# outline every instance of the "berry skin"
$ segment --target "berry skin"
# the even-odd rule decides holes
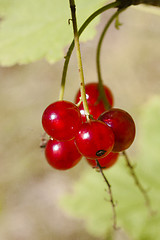
[[[89,109],[90,116],[91,114],[95,120],[96,119],[97,119],[101,113],[102,113],[106,110],[102,100],[101,101],[98,87],[98,83],[89,83],[85,85],[86,97]],[[112,108],[113,106],[113,96],[111,90],[106,86],[104,86],[105,93],[109,103],[111,106]],[[82,117],[84,123],[86,120],[85,114],[84,112],[83,103],[81,103],[79,107]],[[80,90],[79,90],[76,95],[75,100],[76,105],[80,100],[81,95]]]
[[[96,105],[98,106],[88,104],[89,112],[90,115],[95,119],[97,119],[101,113],[103,113],[105,110],[105,108],[103,104]],[[81,103],[79,107],[80,112],[82,117],[82,121],[85,122],[86,122],[86,117],[83,106],[83,103]]]
[[[104,169],[109,168],[114,165],[117,161],[119,156],[119,153],[115,153],[111,152],[106,156],[104,158],[98,159],[100,166]],[[89,164],[93,167],[97,167],[97,164],[95,159],[90,159],[88,158],[86,159]]]
[[[101,114],[98,119],[103,122],[107,124],[112,130],[114,134],[115,138],[115,142],[114,146],[112,150],[114,152],[120,152],[126,150],[132,143],[135,137],[135,124],[131,116],[125,111],[117,108],[114,108]]]
[[[45,155],[48,162],[53,168],[60,170],[65,170],[69,169],[73,167],[79,162],[82,157],[82,156],[77,149],[76,145],[74,140],[66,141],[58,141],[54,139],[50,139],[47,144],[45,150]]]
[[[92,105],[96,104],[103,103],[102,100],[99,99],[99,94],[98,83],[89,83],[85,85],[86,97],[88,104],[92,104]],[[106,95],[107,98],[111,106],[113,106],[113,98],[112,94],[110,90],[107,86],[104,86],[105,91]],[[76,95],[76,96],[75,100],[77,104],[80,100],[81,95],[80,91],[80,89]]]
[[[71,102],[67,101],[58,101],[49,105],[45,110],[42,116],[42,123],[43,127],[47,134],[54,138],[55,139],[62,141],[70,140],[74,138],[78,130],[82,123],[82,120],[80,112],[77,106]]]
[[[100,121],[96,120],[92,120],[89,122],[83,123],[80,128],[75,138],[75,140],[77,147],[81,154],[88,158],[94,159],[96,158],[100,158],[106,156],[110,151],[111,153],[114,143],[114,135],[110,127],[107,126],[107,125]]]

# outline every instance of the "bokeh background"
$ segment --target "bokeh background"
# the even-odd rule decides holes
[[[26,240],[30,239],[37,240],[63,240],[61,239],[79,240],[102,239],[92,235],[85,229],[85,220],[76,218],[71,216],[60,207],[59,202],[61,197],[67,193],[72,191],[72,186],[80,177],[83,171],[89,167],[83,158],[79,164],[69,171],[64,171],[60,172],[50,167],[47,163],[44,156],[44,150],[39,147],[43,131],[41,124],[41,117],[44,110],[50,103],[57,100],[59,95],[61,75],[64,61],[62,60],[52,65],[47,63],[45,59],[31,64],[19,66],[5,67],[0,67],[0,182],[0,239],[5,240]],[[138,121],[141,107],[150,99],[155,95],[160,95],[160,16],[133,7],[124,12],[120,17],[120,22],[123,24],[118,31],[112,26],[109,30],[104,41],[101,59],[102,73],[105,84],[109,86],[114,94],[115,106],[122,108],[129,112],[133,117],[137,125],[137,132],[136,139],[129,151],[130,157],[134,156],[138,148],[137,143],[139,135],[139,123]],[[96,46],[101,32],[111,12],[102,14],[101,20],[97,27],[97,33],[94,39],[81,44],[82,55],[85,78],[86,82],[97,82],[97,77],[95,59]],[[69,65],[65,95],[65,99],[73,101],[76,93],[79,87],[79,78],[77,68],[76,56],[74,52]],[[129,239],[125,233],[121,233],[115,238],[120,239]]]

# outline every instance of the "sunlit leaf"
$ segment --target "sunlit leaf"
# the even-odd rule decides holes
[[[22,64],[28,63],[43,58],[52,63],[60,59],[65,55],[64,48],[71,43],[73,38],[72,25],[67,23],[71,15],[69,5],[69,1],[63,0],[58,1],[52,0],[4,0],[0,0],[0,15],[1,19],[0,26],[0,65],[9,66],[17,63]],[[79,27],[84,22],[86,18],[105,3],[107,2],[103,0],[81,0],[76,2],[77,6],[77,18]],[[95,34],[95,25],[99,19],[96,19],[87,30],[83,37],[83,40],[91,39]]]

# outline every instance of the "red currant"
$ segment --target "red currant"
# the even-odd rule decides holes
[[[77,149],[76,145],[74,140],[66,141],[58,141],[54,139],[50,139],[47,144],[45,150],[45,155],[48,162],[53,168],[60,170],[66,170],[71,168],[77,164],[80,160],[82,157],[82,156]]]
[[[86,97],[89,109],[90,116],[91,114],[95,120],[96,119],[97,119],[101,113],[105,111],[106,110],[104,105],[102,99],[100,99],[100,95],[99,90],[98,83],[89,83],[85,85]],[[113,104],[113,96],[110,90],[107,86],[104,86],[105,93],[109,103],[111,106],[112,108]],[[84,112],[83,103],[81,103],[79,107],[82,117],[84,123],[86,120],[85,114]],[[80,91],[80,89],[76,95],[75,99],[75,103],[78,103],[80,100],[81,95]]]
[[[90,115],[93,116],[94,119],[97,119],[101,113],[103,113],[105,110],[105,108],[103,104],[100,104],[96,106],[94,105],[88,104],[89,112]],[[79,107],[80,112],[82,117],[82,121],[85,122],[86,122],[86,117],[85,112],[83,107],[83,103],[81,103]]]
[[[116,153],[110,152],[108,155],[103,158],[99,159],[98,160],[100,165],[103,169],[108,168],[112,166],[117,162],[119,155],[119,153]],[[88,158],[86,159],[89,164],[93,167],[97,167],[97,164],[95,159],[90,159]]]
[[[86,97],[88,104],[92,104],[92,105],[96,104],[103,103],[101,99],[99,99],[100,95],[99,92],[98,83],[89,83],[85,85]],[[106,95],[107,98],[111,106],[113,106],[113,98],[112,94],[110,90],[107,86],[104,86],[105,91]],[[80,100],[81,95],[80,90],[79,90],[76,96],[76,99],[75,100],[77,104]]]
[[[77,106],[74,104],[68,101],[57,101],[48,106],[45,110],[42,117],[42,124],[44,129],[48,135],[49,135],[55,139],[64,141],[66,140],[70,140],[74,138],[81,124],[82,124],[82,120],[80,112]]]
[[[132,143],[135,137],[135,124],[131,116],[125,111],[117,108],[114,108],[101,114],[98,119],[107,124],[113,131],[115,138],[115,142],[114,146],[112,150],[114,152],[119,152],[123,151],[129,147]]]
[[[82,155],[84,155],[86,157],[95,159],[96,158],[100,158],[106,156],[110,151],[111,153],[114,143],[114,135],[110,127],[107,126],[107,125],[100,121],[96,120],[92,120],[89,122],[83,123],[80,128],[79,131],[76,136],[75,139],[77,146]]]

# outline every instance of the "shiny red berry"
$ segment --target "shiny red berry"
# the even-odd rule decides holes
[[[101,99],[100,98],[99,90],[98,85],[99,87],[98,83],[89,83],[85,85],[86,97],[88,104],[97,105],[95,104],[103,103]],[[113,106],[113,96],[110,89],[108,87],[104,85],[104,89],[106,94],[106,96],[111,106]],[[75,100],[77,104],[80,100],[81,95],[80,90],[79,90],[77,94]]]
[[[115,138],[115,142],[114,146],[112,150],[114,152],[120,152],[126,150],[132,143],[135,137],[135,124],[131,116],[126,111],[116,108],[114,108],[101,114],[98,119],[105,123],[111,128],[114,134]]]
[[[89,113],[95,120],[99,117],[99,115],[105,111],[105,108],[103,104],[99,104],[98,106],[89,104],[88,103]],[[86,117],[83,106],[83,103],[81,103],[79,107],[80,112],[82,117],[82,121],[85,122],[86,122]]]
[[[100,121],[96,120],[92,120],[89,122],[83,123],[80,128],[75,138],[75,141],[78,148],[82,155],[86,157],[94,159],[96,158],[100,158],[106,156],[110,151],[111,153],[114,143],[114,135],[110,127],[107,126],[107,125]]]
[[[73,167],[79,162],[82,157],[82,156],[77,149],[74,140],[66,141],[58,141],[54,139],[50,139],[47,144],[45,150],[45,155],[48,162],[53,168],[60,170],[65,170],[69,169]]]
[[[103,102],[101,98],[100,99],[99,87],[98,83],[89,83],[85,85],[86,97],[89,109],[90,116],[91,114],[95,120],[96,119],[97,119],[101,113],[105,111],[106,110]],[[113,106],[113,96],[111,91],[108,87],[104,85],[105,95],[106,93],[106,98],[107,98],[110,105]],[[84,123],[86,120],[84,110],[82,102],[79,107],[82,117]],[[76,105],[80,100],[81,95],[80,90],[79,90],[76,95],[75,100]]]
[[[98,159],[98,161],[100,165],[103,169],[108,168],[109,168],[114,165],[117,161],[119,156],[119,153],[116,153],[110,152],[108,155],[102,158]],[[88,158],[86,159],[89,164],[93,167],[97,167],[97,164],[95,159],[90,159]]]
[[[64,141],[66,140],[70,140],[74,138],[82,123],[82,120],[80,112],[77,106],[71,102],[67,101],[57,101],[48,106],[45,110],[42,117],[42,123],[43,127],[47,134],[54,138],[55,139]]]

